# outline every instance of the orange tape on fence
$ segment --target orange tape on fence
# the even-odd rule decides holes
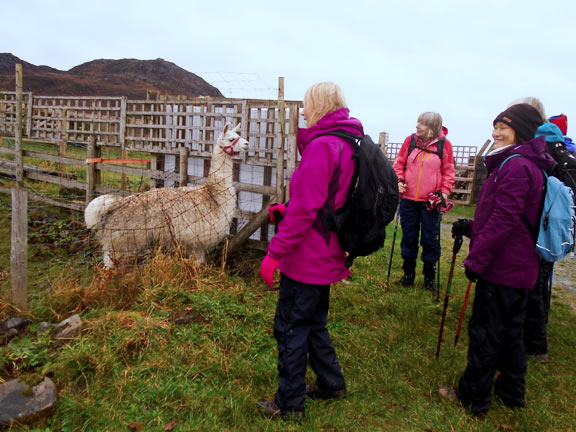
[[[103,162],[110,163],[137,163],[142,164],[149,163],[151,159],[124,159],[114,158],[110,159],[102,158],[90,158],[86,159],[86,164],[103,163]]]

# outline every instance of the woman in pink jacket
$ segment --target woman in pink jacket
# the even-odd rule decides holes
[[[433,292],[435,288],[436,263],[440,257],[440,232],[441,214],[435,209],[427,209],[426,205],[429,193],[438,193],[437,203],[445,201],[450,193],[455,179],[455,169],[452,145],[445,135],[446,129],[442,127],[442,118],[439,113],[425,112],[418,117],[415,133],[406,138],[394,162],[394,169],[398,177],[401,196],[400,209],[402,232],[401,248],[404,275],[398,282],[402,287],[414,284],[419,236],[422,249],[421,259],[424,264],[423,270],[425,287]]]
[[[340,398],[346,395],[346,385],[326,325],[329,303],[330,285],[351,275],[345,263],[346,253],[339,244],[337,234],[328,230],[322,220],[323,210],[340,208],[344,205],[354,170],[352,145],[342,138],[325,134],[332,131],[341,130],[357,135],[363,135],[363,127],[359,120],[350,117],[340,88],[332,83],[319,83],[310,87],[305,94],[303,115],[307,128],[298,130],[297,145],[302,157],[299,165],[293,174],[290,184],[290,205],[275,208],[284,214],[276,235],[271,241],[261,267],[261,275],[270,287],[273,283],[273,274],[277,267],[281,272],[279,297],[274,320],[274,335],[277,341],[278,355],[279,386],[274,399],[259,402],[260,407],[267,415],[288,418],[300,418],[304,415],[305,396],[324,398]],[[305,385],[307,359],[317,376],[316,384]],[[336,194],[329,193],[336,186]]]

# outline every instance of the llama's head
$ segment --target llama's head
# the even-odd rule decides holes
[[[226,153],[231,156],[247,150],[249,146],[249,142],[238,134],[241,124],[240,122],[236,127],[232,128],[230,124],[226,123],[223,131],[218,140],[217,145]]]

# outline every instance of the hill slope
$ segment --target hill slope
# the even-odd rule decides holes
[[[37,95],[56,96],[125,96],[131,99],[146,99],[147,92],[194,97],[203,96],[222,97],[221,92],[200,77],[179,67],[173,63],[161,59],[149,60],[126,59],[116,60],[98,59],[76,66],[68,71],[61,71],[48,66],[37,66],[22,60],[10,53],[0,53],[0,90],[15,91],[14,64],[21,63],[23,68],[23,91],[30,91]]]

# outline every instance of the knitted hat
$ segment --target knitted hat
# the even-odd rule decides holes
[[[535,138],[542,136],[546,136],[546,142],[551,143],[564,142],[564,137],[560,128],[556,125],[552,123],[545,123],[539,126],[535,134]]]
[[[537,129],[544,121],[539,111],[531,105],[525,103],[521,103],[510,106],[493,120],[493,126],[498,122],[504,123],[513,129],[516,133],[518,137],[525,141],[533,139]]]
[[[565,137],[567,134],[567,117],[564,113],[559,115],[553,116],[549,118],[549,122],[556,124],[559,127]]]

